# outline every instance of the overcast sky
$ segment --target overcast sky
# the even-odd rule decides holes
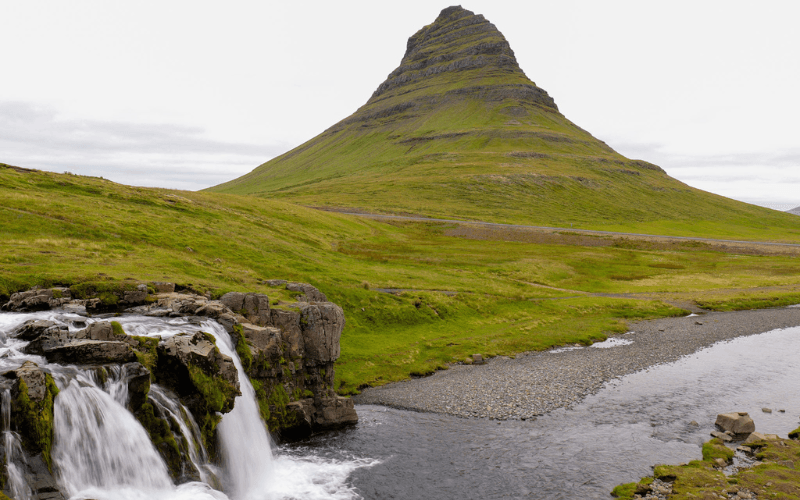
[[[433,20],[448,3],[352,1],[162,1],[110,2],[106,0],[24,1],[0,0],[0,162],[31,168],[100,176],[125,184],[195,190],[227,181],[302,143],[356,110],[399,63],[409,36]],[[508,39],[524,72],[548,92],[567,117],[627,157],[648,160],[692,186],[749,202],[800,205],[800,30],[798,1],[616,1],[612,0],[532,1],[475,0],[461,5],[491,20]]]

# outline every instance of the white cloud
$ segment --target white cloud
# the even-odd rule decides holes
[[[0,102],[0,149],[3,153],[3,162],[20,166],[61,172],[65,171],[109,178],[116,182],[133,185],[187,189],[200,189],[232,179],[248,172],[268,159],[284,152],[291,147],[287,144],[273,144],[263,145],[220,141],[206,137],[202,128],[167,124],[147,124],[92,120],[62,119],[53,108],[20,102]]]

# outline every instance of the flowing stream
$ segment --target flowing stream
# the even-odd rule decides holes
[[[166,337],[181,332],[205,331],[214,335],[221,351],[233,358],[240,375],[241,395],[219,426],[222,468],[209,464],[206,449],[189,447],[191,461],[199,479],[176,486],[143,428],[127,410],[127,372],[112,368],[101,378],[96,370],[49,364],[42,357],[20,354],[22,342],[4,335],[28,319],[51,319],[76,330],[92,320],[71,313],[0,314],[0,370],[5,371],[32,360],[52,373],[61,391],[55,402],[56,434],[53,453],[56,474],[61,490],[75,499],[167,500],[224,500],[397,498],[402,499],[454,498],[605,499],[613,486],[649,474],[654,463],[680,463],[699,458],[701,444],[708,439],[717,412],[749,411],[759,431],[784,435],[799,425],[800,397],[796,381],[800,379],[800,328],[791,328],[723,342],[678,361],[624,377],[569,410],[562,409],[530,421],[496,421],[411,412],[376,406],[358,406],[360,424],[351,428],[318,435],[301,442],[277,447],[271,443],[260,418],[253,392],[226,332],[216,322],[127,316],[117,318],[129,334]],[[3,440],[9,475],[8,489],[16,499],[29,500],[32,493],[21,472],[25,458],[9,420],[10,394],[6,390],[2,395]],[[189,413],[166,389],[152,385],[151,401],[174,419],[187,442],[199,442],[199,428]],[[222,485],[222,493],[209,485]]]
[[[427,499],[502,498],[548,499],[610,499],[609,493],[616,484],[634,481],[652,473],[651,466],[660,463],[678,464],[701,458],[701,444],[709,439],[717,413],[746,410],[755,421],[757,431],[785,436],[800,425],[800,362],[800,328],[789,328],[720,343],[670,364],[661,365],[624,377],[569,410],[561,409],[531,421],[493,421],[405,411],[376,406],[357,406],[360,422],[356,428],[320,435],[285,448],[285,453],[310,454],[333,458],[351,455],[373,457],[381,461],[372,468],[353,471],[352,483],[365,498]]]

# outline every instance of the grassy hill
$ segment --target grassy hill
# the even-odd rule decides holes
[[[284,291],[269,287],[264,280],[280,278],[313,283],[344,308],[347,322],[342,339],[342,357],[337,365],[337,385],[346,394],[365,384],[379,384],[440,368],[474,353],[508,354],[574,342],[587,343],[624,330],[628,320],[683,313],[674,306],[696,301],[718,309],[756,307],[800,302],[800,270],[795,253],[769,255],[762,249],[740,251],[693,242],[663,243],[563,234],[493,232],[450,224],[384,223],[328,213],[264,198],[131,187],[96,178],[23,169],[0,165],[0,303],[12,293],[36,285],[165,281],[217,296],[231,290],[258,291],[279,299]]]
[[[647,162],[627,159],[562,115],[551,97],[524,75],[503,35],[487,20],[459,7],[451,7],[410,38],[401,65],[381,84],[365,105],[315,138],[239,178],[210,189],[215,192],[254,195],[312,206],[336,207],[369,212],[410,214],[512,223],[656,233],[757,239],[800,240],[800,220],[787,214],[738,202],[690,187],[666,175],[660,168]]]

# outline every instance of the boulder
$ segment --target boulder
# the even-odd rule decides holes
[[[739,435],[751,433],[755,431],[755,425],[751,417],[745,412],[734,412],[736,413],[719,414],[714,424],[724,431],[729,431]]]
[[[158,345],[159,358],[163,356],[174,359],[185,366],[193,365],[210,374],[217,374],[234,386],[238,389],[238,377],[236,369],[231,358],[222,354],[216,346],[212,335],[199,332],[192,334],[181,334],[173,336]]]
[[[286,285],[287,290],[302,293],[297,298],[298,301],[311,303],[316,302],[328,302],[327,298],[324,293],[321,292],[310,284],[291,282]]]
[[[315,428],[320,429],[328,429],[354,424],[358,422],[358,417],[354,408],[354,404],[351,399],[334,395],[329,398],[323,398],[321,408],[318,408],[313,423]]]
[[[237,396],[241,394],[236,368],[231,358],[220,353],[212,335],[201,332],[193,334],[186,333],[176,335],[160,343],[157,348],[157,364],[155,370],[159,384],[175,392],[183,403],[192,413],[201,429],[204,429],[203,439],[212,456],[216,453],[214,431],[219,420],[218,413],[225,413],[232,410]]]
[[[136,361],[135,353],[127,342],[121,341],[85,340],[71,340],[64,344],[45,349],[43,354],[50,362],[80,364],[95,364],[124,363]]]
[[[733,437],[725,433],[717,431],[712,431],[710,434],[711,436],[719,439],[723,441],[724,442],[729,442],[733,441]]]
[[[127,290],[122,292],[122,303],[128,305],[141,304],[145,302],[147,298],[148,292],[147,286],[144,284],[140,284],[136,286],[136,290]]]
[[[331,397],[325,397],[317,402],[311,397],[288,403],[285,410],[292,416],[286,420],[293,424],[280,430],[281,437],[291,439],[298,439],[309,435],[313,432],[330,430],[357,423],[358,419],[353,402],[350,398],[346,398],[335,395]]]
[[[123,363],[135,360],[135,356],[127,340],[127,335],[119,335],[114,332],[114,328],[110,322],[100,321],[91,324],[86,328],[77,332],[70,332],[67,326],[54,324],[45,329],[22,350],[26,353],[45,356],[50,362],[62,362],[80,364],[87,364],[119,362]]]
[[[335,304],[327,302],[314,304],[300,304],[300,326],[305,354],[305,364],[322,364],[335,361],[340,356],[340,337],[345,323],[344,314],[342,308]]]
[[[69,331],[68,327],[64,325],[54,325],[44,330],[26,346],[22,348],[22,352],[29,354],[42,355],[56,347],[63,345],[73,338]]]
[[[31,341],[37,338],[49,328],[56,326],[55,322],[47,320],[29,320],[24,323],[13,332],[12,336],[22,340]]]
[[[246,340],[259,351],[269,358],[278,358],[284,355],[282,347],[282,338],[280,329],[272,327],[264,327],[247,323],[242,323],[242,332]]]
[[[175,283],[159,282],[153,282],[152,285],[157,293],[171,293],[175,292]]]
[[[131,362],[122,366],[122,376],[127,382],[128,393],[129,397],[128,404],[130,411],[136,413],[147,400],[151,382],[151,378],[149,370],[141,364],[137,362]]]
[[[63,303],[70,300],[70,292],[68,288],[42,288],[34,287],[33,289],[26,291],[12,294],[9,301],[2,308],[9,311],[25,312],[47,310],[53,307],[57,307]]]
[[[31,401],[38,403],[44,400],[47,393],[46,380],[45,373],[34,363],[30,361],[25,361],[22,366],[5,374],[6,377],[10,377],[16,379],[12,392],[17,393],[20,381],[24,382],[27,387],[27,394]]]
[[[50,453],[52,445],[54,399],[59,392],[51,375],[42,370],[33,362],[27,361],[20,367],[5,373],[3,378],[12,380],[10,407],[11,415],[10,422],[14,431],[18,432],[22,440],[22,445],[30,457],[40,456],[45,462],[50,463]]]
[[[300,322],[300,314],[298,310],[271,309],[271,324],[280,330],[283,339],[287,346],[286,355],[294,360],[305,356],[304,342]]]
[[[84,339],[105,341],[120,340],[119,336],[115,334],[111,323],[104,321],[93,323],[86,328],[73,334],[75,339]]]
[[[245,294],[240,292],[229,292],[220,297],[219,301],[234,312],[239,312],[243,310],[244,306],[244,300]]]
[[[747,445],[757,442],[762,441],[777,441],[781,439],[778,435],[774,434],[765,434],[758,432],[752,432],[742,444]]]
[[[231,292],[222,296],[219,301],[227,307],[234,313],[238,313],[246,317],[249,322],[259,325],[265,326],[270,324],[270,309],[268,296],[262,294]]]
[[[218,301],[211,301],[201,306],[193,314],[200,316],[208,317],[216,319],[220,318],[224,314],[228,313],[228,310],[224,304]]]

